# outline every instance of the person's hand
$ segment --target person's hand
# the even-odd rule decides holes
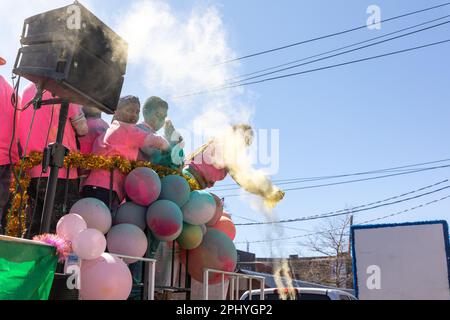
[[[277,202],[282,200],[284,198],[285,194],[285,192],[278,188],[275,188],[271,193],[268,198],[270,199],[268,200],[272,200]]]
[[[161,145],[161,146],[160,150],[165,151],[169,151],[170,149],[170,145],[168,141],[166,139],[162,138]]]
[[[173,135],[175,131],[175,128],[171,120],[169,119],[168,118],[165,122],[164,131],[166,139],[171,140]]]
[[[169,120],[166,120],[164,129],[165,133],[165,137],[170,143],[181,144],[184,142],[184,138],[176,131],[174,126],[171,120],[167,119]]]

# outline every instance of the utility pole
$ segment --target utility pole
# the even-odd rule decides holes
[[[348,254],[350,257],[351,251],[351,234],[352,233],[350,233],[348,245]],[[351,232],[351,228],[353,225],[353,217],[355,216],[351,215],[350,218],[350,232]]]
[[[353,280],[351,277],[349,280],[348,276],[349,272],[351,274],[352,271],[350,270],[353,270],[348,268],[351,267],[352,262],[351,255],[351,228],[353,225],[353,215],[351,215],[350,218],[350,232],[348,244],[348,260],[347,260],[349,263],[348,267],[346,262],[346,286],[349,287],[351,286],[348,284],[353,284]]]

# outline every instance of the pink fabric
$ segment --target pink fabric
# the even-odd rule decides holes
[[[134,125],[116,121],[114,121],[106,132],[97,138],[93,146],[93,154],[105,156],[121,156],[131,161],[137,159],[139,148],[143,146],[148,138],[150,134]],[[84,185],[99,187],[110,190],[110,172],[103,170],[92,170]],[[114,174],[113,189],[117,194],[121,202],[125,196],[124,186],[126,176],[115,169]]]
[[[9,150],[12,137],[13,125],[14,109],[11,103],[11,96],[13,92],[13,89],[4,78],[0,75],[0,165],[5,165],[10,164],[9,154]],[[16,133],[15,138],[16,142],[13,143],[12,155],[12,159],[13,163],[17,163],[19,158],[17,145],[19,128],[18,127],[20,112],[17,112],[16,117]],[[18,105],[20,108],[20,103]]]
[[[92,153],[93,145],[97,138],[106,132],[109,127],[108,123],[103,120],[104,119],[98,118],[88,118],[87,123],[89,130],[87,135],[79,138],[80,148],[80,152],[85,155],[88,155]]]
[[[212,187],[216,182],[221,181],[225,179],[228,173],[227,169],[218,167],[213,164],[214,163],[213,159],[216,158],[218,150],[217,151],[215,147],[213,142],[204,152],[199,154],[189,163],[188,162],[189,167],[193,168],[196,172],[202,176],[208,187]]]
[[[56,141],[60,109],[59,105],[46,105],[41,107],[36,113],[33,127],[30,136],[27,149],[25,150],[27,140],[34,111],[33,105],[21,113],[19,124],[20,129],[19,134],[19,140],[25,154],[29,154],[33,151],[37,151],[42,152],[47,145]],[[70,151],[77,151],[76,134],[69,120],[67,120],[65,129],[63,143]],[[36,88],[34,84],[29,84],[23,93],[22,106],[23,108],[27,103],[33,99],[36,93]],[[70,104],[69,108],[68,119],[72,119],[79,116],[82,112],[81,106],[74,104]],[[32,178],[36,178],[40,176],[42,169],[40,165],[30,170],[30,174]],[[70,169],[69,179],[78,179],[77,169]],[[65,179],[67,174],[67,169],[60,169],[58,178]],[[46,92],[43,96],[43,100],[53,99],[51,92]],[[42,176],[47,178],[50,170]],[[46,141],[48,132],[49,138],[47,144]],[[54,110],[52,118],[52,109]]]

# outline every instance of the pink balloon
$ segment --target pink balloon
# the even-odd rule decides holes
[[[73,241],[73,239],[78,233],[87,229],[87,225],[84,219],[80,215],[76,214],[67,214],[60,219],[57,225],[56,229],[57,235],[69,241]]]
[[[84,198],[75,203],[71,208],[70,213],[74,213],[78,214],[83,217],[87,224],[88,228],[96,229],[100,231],[104,234],[108,232],[112,225],[112,216],[110,211],[108,207],[101,201],[97,199],[93,198]]]
[[[72,244],[72,248],[75,254],[79,257],[84,260],[93,260],[98,258],[105,252],[106,246],[106,240],[104,235],[99,231],[95,229],[88,229],[77,234],[74,238]]]
[[[130,173],[127,177],[125,181],[125,189],[126,193],[131,200],[135,203],[139,205],[147,207],[157,200],[160,195],[161,191],[161,180],[156,172],[149,168],[137,168]]]
[[[232,240],[234,240],[236,236],[236,228],[232,220],[224,216],[220,218],[220,219],[212,228],[220,231],[224,233]]]
[[[148,243],[147,238],[144,232],[138,227],[134,225],[130,224],[120,224],[113,227],[109,232],[107,236],[107,246],[109,252],[115,254],[122,255],[139,258],[144,256],[147,250]],[[137,260],[128,259],[124,259],[124,263],[130,264],[136,262]]]
[[[237,254],[236,247],[228,236],[222,232],[212,228],[208,228],[207,234],[203,237],[203,241],[201,245],[195,249],[189,250],[188,263],[188,271],[192,278],[201,283],[203,283],[203,273],[205,268],[214,269],[228,272],[232,272],[235,270],[237,263]],[[220,274],[211,274],[209,278],[209,284],[219,284],[222,278]],[[180,256],[182,263],[186,266],[186,250],[182,250]]]
[[[222,216],[227,218],[231,220],[232,220],[231,214],[227,213],[229,212],[224,211],[222,215]]]
[[[80,296],[82,300],[126,300],[130,295],[132,288],[132,275],[127,265],[122,260],[104,252],[98,259],[87,261],[83,261],[81,268],[81,283]]]
[[[223,203],[221,198],[214,194],[212,194],[216,203],[216,208],[215,213],[212,219],[207,223],[206,224],[207,227],[211,227],[213,226],[219,221],[223,214]]]

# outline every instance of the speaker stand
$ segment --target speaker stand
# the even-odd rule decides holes
[[[68,100],[54,99],[40,102],[43,105],[61,104],[58,127],[56,142],[48,146],[48,157],[44,157],[43,171],[46,172],[46,168],[50,165],[50,172],[45,197],[41,223],[40,234],[49,233],[50,231],[54,208],[55,197],[58,179],[59,169],[64,166],[64,159],[67,154],[67,148],[62,144],[67,120],[68,116],[69,104]]]

